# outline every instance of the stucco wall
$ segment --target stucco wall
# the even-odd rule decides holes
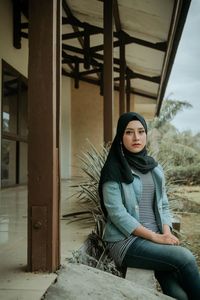
[[[22,74],[26,77],[27,77],[28,69],[28,40],[24,39],[22,39],[22,47],[23,48],[19,49],[14,48],[13,43],[13,30],[12,9],[12,1],[8,0],[1,0],[0,3],[0,34],[1,38],[0,49],[0,58],[3,59]]]
[[[79,89],[75,89],[72,80],[72,84],[71,117],[71,125],[72,155],[72,175],[75,176],[81,175],[80,165],[80,161],[78,157],[81,153],[81,151],[86,151],[89,145],[87,141],[88,139],[98,150],[103,144],[103,98],[100,94],[99,87],[94,85],[89,84],[84,82],[80,82]],[[114,99],[115,106],[114,113],[114,126],[113,130],[115,134],[116,124],[119,114],[118,95],[119,93],[115,92]]]
[[[0,47],[0,91],[2,91],[2,58],[4,60],[13,67],[26,77],[28,72],[28,41],[24,39],[22,41],[22,49],[15,49],[13,46],[13,31],[12,8],[12,0],[1,0],[0,3],[0,40],[1,38]],[[0,103],[2,103],[2,92],[0,94]],[[0,104],[0,116],[1,114],[1,110],[2,106]],[[0,136],[1,134],[1,127],[0,129]],[[1,145],[0,146],[0,152],[1,150]],[[0,143],[1,144],[1,138]],[[1,167],[0,170],[1,173]]]
[[[0,47],[0,91],[2,90],[2,59],[4,60],[23,75],[28,78],[28,40],[23,38],[21,41],[22,48],[18,49],[14,48],[13,43],[13,31],[12,8],[12,0],[0,0],[0,40],[1,38]],[[61,95],[62,93],[61,104],[61,131],[60,135],[61,141],[60,153],[61,161],[61,178],[69,178],[71,175],[71,146],[70,142],[71,114],[70,104],[71,100],[71,79],[66,77],[62,77],[62,88]],[[0,92],[0,99],[0,103],[2,103],[2,93]],[[0,115],[1,113],[1,104],[0,106]],[[0,129],[0,135],[1,133],[1,128]],[[1,145],[0,146],[0,152],[1,150]],[[1,137],[0,142],[1,143]]]

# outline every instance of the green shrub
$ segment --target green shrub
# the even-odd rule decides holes
[[[171,168],[168,171],[168,176],[174,183],[179,184],[192,185],[196,185],[200,184],[200,163],[198,164],[192,164],[184,166],[178,166]]]

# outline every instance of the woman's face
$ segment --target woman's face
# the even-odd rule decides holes
[[[123,145],[124,145],[126,149],[133,153],[137,153],[139,152],[146,146],[147,136],[144,128],[140,121],[136,120],[134,120],[129,122],[124,132],[123,139]]]

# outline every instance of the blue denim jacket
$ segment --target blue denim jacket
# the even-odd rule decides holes
[[[107,220],[103,237],[105,241],[109,241],[111,242],[118,241],[130,236],[131,233],[140,225],[139,220],[139,202],[141,197],[142,191],[142,183],[139,176],[133,173],[134,178],[133,182],[129,184],[123,183],[119,183],[111,181],[104,183],[103,188],[103,195],[104,203],[108,213]],[[163,172],[162,168],[159,164],[157,167],[152,170],[152,176],[154,181],[155,187],[155,205],[154,209],[157,223],[161,233],[163,229],[163,224],[168,224],[171,228],[172,226],[171,216],[169,210],[169,205],[168,200],[165,189],[165,181]]]

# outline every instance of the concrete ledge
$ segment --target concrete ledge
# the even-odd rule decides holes
[[[154,271],[150,270],[134,268],[127,268],[126,274],[125,278],[130,281],[135,283],[136,284],[143,286],[144,288],[148,288],[156,290],[156,282],[154,274]]]
[[[49,300],[103,300],[139,300],[150,300],[173,299],[156,291],[130,281],[123,278],[118,277],[106,272],[85,265],[79,264],[73,264],[69,263],[60,270],[58,275],[57,282],[51,285],[42,299]]]

